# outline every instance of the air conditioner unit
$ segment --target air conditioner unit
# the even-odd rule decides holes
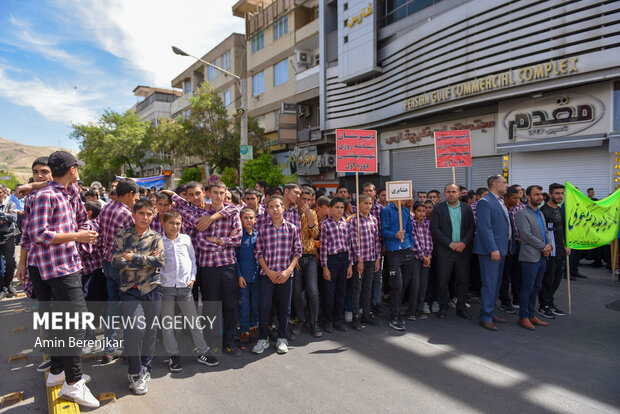
[[[325,163],[327,167],[335,167],[336,165],[336,156],[333,154],[327,154],[329,155],[325,155]]]
[[[299,51],[296,54],[296,64],[299,66],[304,65],[309,67],[312,63],[313,56],[311,53]]]
[[[317,168],[318,167],[326,167],[326,155],[318,155],[316,161]]]
[[[295,103],[288,103],[284,102],[281,106],[281,113],[297,114],[297,104]]]
[[[298,115],[301,117],[309,117],[311,113],[311,107],[308,105],[304,104],[300,104],[297,108],[298,108]]]

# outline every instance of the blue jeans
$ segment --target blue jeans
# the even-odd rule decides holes
[[[133,376],[138,375],[144,366],[150,372],[155,349],[155,343],[158,325],[153,323],[154,319],[160,314],[162,298],[162,286],[157,286],[156,288],[144,295],[141,295],[138,289],[132,288],[122,294],[122,299],[123,315],[127,317],[144,318],[145,324],[144,329],[140,329],[138,322],[133,328],[126,329],[126,343],[125,347],[129,365],[128,373]]]
[[[499,291],[503,274],[503,269],[506,256],[502,256],[500,260],[495,262],[492,261],[489,253],[485,255],[479,255],[479,260],[482,286],[481,287],[481,300],[479,322],[491,322],[493,318],[495,304],[499,294]]]
[[[106,313],[107,320],[112,320],[111,318],[119,314],[120,306],[120,275],[118,269],[113,268],[110,261],[104,261],[103,265],[104,273],[106,280],[106,287],[108,298],[108,305]],[[110,341],[114,341],[116,338],[116,330],[111,327],[105,329],[104,337]],[[114,349],[106,347],[107,348],[103,351],[110,352],[114,351]]]
[[[245,333],[249,332],[249,327],[257,327],[259,316],[259,283],[257,279],[253,282],[247,282],[246,287],[240,289],[240,332]]]
[[[536,315],[536,301],[540,290],[542,286],[542,281],[546,267],[546,259],[542,254],[539,261],[534,263],[530,262],[521,262],[522,270],[522,284],[520,294],[520,304],[519,315],[520,319],[534,318]]]

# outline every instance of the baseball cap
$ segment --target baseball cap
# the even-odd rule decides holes
[[[74,157],[71,153],[64,151],[56,151],[49,156],[48,161],[48,165],[51,170],[53,176],[55,172],[59,172],[76,165],[80,166],[84,166],[85,164]]]

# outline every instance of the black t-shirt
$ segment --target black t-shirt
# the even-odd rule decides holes
[[[564,206],[553,208],[547,204],[546,204],[541,207],[541,211],[545,218],[548,230],[553,232],[556,249],[556,256],[564,256],[565,254],[564,250],[565,244],[565,215]]]

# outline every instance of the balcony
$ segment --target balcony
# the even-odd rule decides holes
[[[189,98],[193,95],[188,93],[176,99],[171,105],[171,114],[173,115],[189,107],[190,103],[190,102]]]
[[[295,34],[296,42],[300,42],[304,41],[313,36],[318,36],[319,32],[319,19],[314,19],[314,20],[298,29]]]
[[[295,77],[295,94],[315,88],[319,88],[319,73],[320,65],[315,66],[310,68],[296,74]]]

